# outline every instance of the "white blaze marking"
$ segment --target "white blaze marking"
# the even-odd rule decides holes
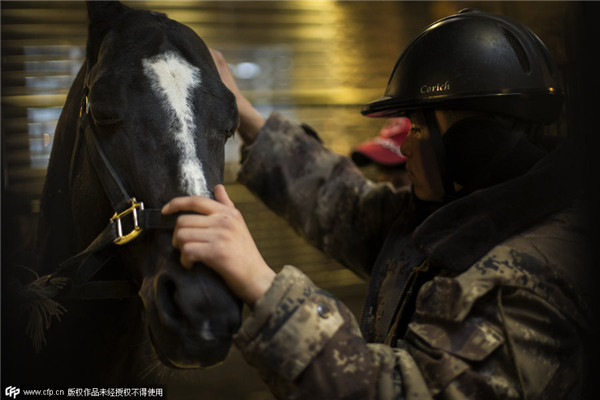
[[[182,154],[179,163],[179,177],[181,187],[186,194],[210,197],[201,162],[198,158],[195,149],[194,136],[195,123],[193,110],[191,106],[191,100],[192,90],[201,84],[200,70],[187,62],[175,53],[164,53],[143,61],[144,72],[150,80],[154,91],[166,100],[164,107],[172,119],[177,122],[172,133]]]

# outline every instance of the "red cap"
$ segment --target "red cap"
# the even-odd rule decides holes
[[[372,162],[389,166],[401,165],[406,162],[407,157],[402,154],[400,149],[401,145],[406,138],[410,130],[410,121],[407,117],[389,118],[376,138],[365,142],[356,147],[353,151],[351,156],[353,161],[360,166],[365,165]]]

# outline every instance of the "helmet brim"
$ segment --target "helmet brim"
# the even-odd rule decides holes
[[[384,96],[364,106],[361,111],[362,115],[375,118],[387,118],[399,116],[404,116],[411,111],[422,109],[442,109],[471,110],[498,113],[498,109],[503,110],[502,114],[533,122],[548,124],[555,121],[562,107],[563,95],[557,90],[552,87],[542,91],[528,91],[512,90],[505,93],[489,94],[490,93],[464,95],[460,97],[449,95],[431,96],[418,99],[402,100],[389,96]]]

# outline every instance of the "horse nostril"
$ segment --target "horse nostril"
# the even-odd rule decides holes
[[[160,359],[167,364],[182,368],[208,367],[224,360],[232,344],[232,336],[239,328],[241,317],[241,302],[235,298],[216,274],[207,268],[184,269],[173,263],[162,267],[154,276],[145,279],[140,292],[146,306],[148,321],[148,327],[153,346]]]
[[[157,283],[156,297],[159,315],[165,324],[173,327],[180,326],[181,323],[186,321],[185,314],[180,305],[179,295],[176,282],[166,276],[162,276]]]
[[[230,342],[233,334],[239,328],[241,317],[241,305],[216,274],[207,268],[195,268],[188,270],[178,267],[166,268],[153,278],[148,287],[147,295],[149,305],[154,303],[154,307],[149,308],[153,321],[152,329],[178,337],[184,336],[194,341],[201,342],[205,345],[209,343],[221,343]]]
[[[206,341],[217,340],[210,320],[206,316],[202,315],[206,305],[198,303],[191,292],[186,295],[186,291],[178,286],[177,281],[167,275],[163,275],[158,279],[156,292],[158,313],[164,324],[173,328],[178,329],[195,330],[200,337]]]

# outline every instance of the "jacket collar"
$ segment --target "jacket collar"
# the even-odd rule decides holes
[[[568,205],[574,199],[579,196],[581,187],[580,174],[571,156],[573,148],[566,143],[541,160],[524,175],[454,201],[436,210],[418,226],[413,235],[413,244],[432,261],[457,272],[464,271],[499,243],[539,222]]]

